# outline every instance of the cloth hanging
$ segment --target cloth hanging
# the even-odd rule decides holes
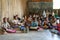
[[[43,16],[46,17],[46,13],[44,9],[43,14]]]

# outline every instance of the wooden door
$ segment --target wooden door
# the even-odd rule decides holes
[[[60,8],[58,11],[58,15],[60,16]]]

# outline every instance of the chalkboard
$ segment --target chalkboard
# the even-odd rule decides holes
[[[28,8],[30,12],[38,12],[41,8],[42,10],[49,9],[53,9],[53,2],[28,2]]]

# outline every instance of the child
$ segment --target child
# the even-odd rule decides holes
[[[32,28],[33,27],[37,27],[38,25],[38,21],[36,20],[35,19],[34,17],[31,23]]]
[[[57,18],[56,21],[57,24],[59,24],[59,18]]]
[[[60,34],[60,23],[57,23],[57,29],[59,36]]]
[[[48,22],[45,18],[43,25],[43,28],[46,29],[49,27]]]
[[[25,32],[26,30],[25,25],[24,27],[24,23],[21,23],[21,24],[20,28],[21,32]]]
[[[52,28],[58,29],[57,28],[56,18],[53,18],[52,21]]]
[[[18,28],[18,27],[20,24],[20,22],[16,16],[15,15],[13,21],[12,19],[13,27],[14,28]]]
[[[31,24],[27,23],[29,21],[25,22],[27,21],[22,21],[20,28],[22,32],[26,33],[30,31],[29,30],[30,25]]]
[[[48,26],[46,22],[44,22],[43,28],[46,29],[48,28]]]
[[[12,33],[16,33],[16,30],[14,30],[9,26],[11,25],[7,22],[7,18],[5,18],[7,17],[3,18],[2,28],[7,32]]]
[[[38,19],[38,29],[37,27],[38,31],[42,31],[43,29],[41,24],[41,20]]]
[[[57,27],[56,20],[54,17],[53,19],[52,22],[53,20],[52,24],[52,28],[51,32],[56,33],[58,33],[57,29],[56,31]]]

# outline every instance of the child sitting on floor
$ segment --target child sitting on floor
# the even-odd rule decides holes
[[[20,26],[20,22],[16,16],[15,15],[13,21],[12,19],[13,27],[14,28],[18,28]]]
[[[7,18],[5,16],[3,19],[2,28],[7,32],[12,33],[16,33],[16,30],[15,30],[11,28],[9,23],[7,22]]]
[[[31,23],[32,28],[33,27],[37,27],[38,26],[38,22],[34,17]]]
[[[43,29],[41,24],[41,20],[39,18],[38,21],[38,29],[37,27],[38,31],[42,31]]]
[[[57,19],[53,18],[52,23],[52,27],[51,32],[56,33],[57,33],[59,32],[55,29],[57,29],[57,25],[56,20]]]
[[[46,29],[49,27],[49,26],[47,21],[45,20],[44,19],[43,28]]]
[[[58,19],[57,17],[56,22],[58,25],[60,22],[59,23],[59,18]]]
[[[22,21],[21,24],[21,26],[19,26],[21,31],[22,32],[26,32],[26,28],[24,24],[26,22]]]

